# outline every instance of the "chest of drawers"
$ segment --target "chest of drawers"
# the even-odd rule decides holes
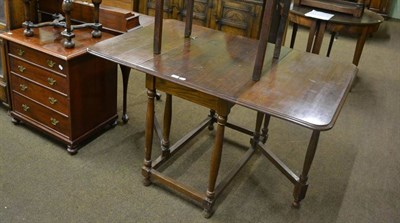
[[[116,123],[117,115],[117,68],[115,64],[86,53],[87,47],[95,43],[113,36],[104,32],[100,39],[93,39],[89,30],[74,30],[76,47],[72,49],[65,49],[62,43],[63,39],[60,34],[61,29],[46,27],[34,31],[36,36],[27,38],[23,34],[23,29],[18,29],[1,35],[4,40],[7,69],[10,86],[11,104],[11,115],[16,122],[23,122],[66,144],[68,153],[76,153],[82,143],[88,140]]]

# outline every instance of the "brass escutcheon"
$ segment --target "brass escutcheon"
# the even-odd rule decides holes
[[[22,84],[18,85],[20,86],[21,91],[25,91],[28,87],[26,85]]]
[[[47,65],[51,68],[53,68],[56,63],[55,62],[51,60],[47,60]]]
[[[49,77],[47,80],[50,85],[55,85],[56,84],[56,80],[52,78]]]
[[[53,125],[55,126],[60,122],[54,118],[50,118],[52,126]]]
[[[20,65],[18,65],[18,69],[22,74],[26,69],[24,66]]]
[[[25,104],[22,104],[22,108],[25,112],[29,110],[31,108]]]
[[[21,49],[17,49],[17,53],[19,56],[23,56],[24,52],[25,54],[24,50]]]
[[[58,100],[52,97],[49,97],[48,99],[51,105],[52,104],[53,105],[57,103]]]

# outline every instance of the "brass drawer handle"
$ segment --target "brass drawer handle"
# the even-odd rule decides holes
[[[22,74],[26,69],[24,66],[20,65],[18,65],[18,69]]]
[[[51,124],[55,126],[60,122],[58,120],[54,118],[50,118]]]
[[[23,84],[18,85],[20,86],[21,91],[24,91],[29,87]]]
[[[52,97],[49,97],[48,99],[50,104],[54,105],[55,104],[59,101],[58,100]]]
[[[49,77],[47,80],[50,86],[51,84],[52,86],[56,84],[56,80],[52,78]]]
[[[23,56],[25,52],[25,51],[21,49],[17,49],[17,53],[19,56]]]
[[[56,63],[55,62],[51,60],[47,60],[47,65],[51,68],[53,68]]]
[[[22,104],[22,109],[26,112],[31,108],[25,104]]]

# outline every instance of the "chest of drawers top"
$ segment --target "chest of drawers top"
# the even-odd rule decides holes
[[[35,36],[31,37],[27,37],[23,35],[24,28],[14,30],[1,34],[0,35],[3,38],[12,42],[20,45],[25,48],[22,53],[18,48],[11,47],[11,53],[20,56],[28,57],[35,62],[41,65],[40,58],[42,54],[39,54],[35,51],[39,51],[45,54],[51,55],[55,58],[67,61],[83,54],[86,52],[87,47],[104,40],[113,37],[114,35],[104,32],[100,38],[92,38],[90,29],[82,29],[74,30],[75,38],[74,37],[75,47],[71,49],[67,49],[63,47],[64,38],[60,35],[64,28],[45,27],[34,29]]]

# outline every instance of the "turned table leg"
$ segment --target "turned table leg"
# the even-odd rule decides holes
[[[152,151],[153,132],[154,120],[154,111],[155,113],[154,104],[154,100],[156,93],[155,94],[155,89],[149,89],[147,90],[148,100],[147,107],[146,120],[145,141],[145,156],[144,163],[142,169],[142,173],[144,177],[143,185],[148,186],[151,184],[150,175],[151,175],[152,163],[151,157]]]
[[[210,169],[209,178],[208,189],[206,193],[206,199],[204,203],[203,217],[207,218],[211,217],[212,213],[212,207],[214,203],[215,199],[215,187],[219,169],[220,165],[223,145],[223,140],[224,136],[225,126],[227,122],[227,116],[223,116],[219,115],[217,119],[217,127],[214,145],[213,152],[212,150]]]
[[[268,138],[269,126],[271,116],[269,114],[265,114],[263,127],[262,130],[261,137],[261,141],[265,144]]]
[[[163,135],[161,143],[162,156],[165,157],[169,157],[170,153],[170,148],[169,150],[170,144],[170,139],[169,141],[170,136],[170,132],[172,115],[172,95],[170,94],[166,94],[166,99],[164,112],[163,127]]]
[[[294,198],[294,202],[292,203],[293,207],[298,208],[300,205],[300,201],[305,197],[308,186],[307,182],[308,178],[308,174],[317,148],[320,132],[321,131],[314,130],[310,139],[305,158],[302,172],[298,181],[295,185],[294,191],[293,194]]]

